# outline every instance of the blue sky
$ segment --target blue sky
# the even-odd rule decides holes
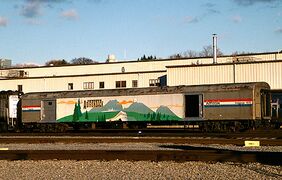
[[[211,45],[213,32],[218,34],[218,46],[225,55],[236,51],[255,52],[262,52],[282,50],[282,0],[180,0],[0,0],[0,58],[12,59],[13,64],[31,63],[42,64],[51,59],[64,59],[69,60],[79,57],[87,57],[102,62],[106,59],[108,54],[114,54],[118,60],[135,60],[144,55],[154,55],[161,58],[166,58],[170,55],[188,50],[200,51],[204,46]]]

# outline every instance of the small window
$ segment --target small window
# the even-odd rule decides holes
[[[23,91],[23,85],[18,85],[18,91],[21,92]]]
[[[116,88],[125,88],[126,86],[126,81],[116,81]]]
[[[83,89],[87,90],[88,89],[94,89],[94,82],[84,82],[83,85]]]
[[[19,77],[24,77],[25,72],[22,70],[20,70],[19,73]]]
[[[132,80],[132,87],[138,87],[138,81],[136,80]]]
[[[99,82],[99,88],[101,89],[105,88],[105,86],[104,82]]]
[[[68,90],[73,90],[73,83],[68,83]]]
[[[48,102],[48,105],[51,106],[52,106],[52,102]]]
[[[149,86],[160,86],[160,80],[158,79],[150,79],[149,82]]]

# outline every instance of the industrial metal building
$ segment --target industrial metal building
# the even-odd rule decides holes
[[[40,67],[14,68],[0,69],[0,91],[5,90],[21,90],[26,93],[31,92],[56,91],[88,90],[126,88],[132,88],[156,86],[196,85],[201,84],[213,84],[224,83],[245,82],[264,81],[269,83],[272,89],[282,89],[282,71],[282,54],[277,52],[265,53],[242,55],[217,57],[217,63],[213,63],[213,58],[196,58],[168,59],[145,61],[130,61],[102,63],[87,65],[44,66]]]
[[[282,60],[272,60],[274,61],[252,62],[239,62],[218,64],[202,65],[192,66],[194,65],[171,66],[167,66],[167,75],[168,79],[167,81],[169,86],[174,86],[182,84],[188,85],[209,84],[231,83],[252,82],[268,82],[272,89],[282,89]],[[187,77],[185,78],[177,78],[179,77]]]

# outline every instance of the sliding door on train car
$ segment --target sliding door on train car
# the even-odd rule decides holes
[[[44,122],[55,122],[56,120],[56,100],[44,100],[42,101],[41,102],[41,121]]]
[[[203,95],[201,94],[193,94],[189,95],[185,95],[185,117],[188,118],[202,118],[203,116]]]
[[[262,90],[261,93],[261,115],[263,119],[271,119],[271,99],[270,92],[266,90]]]

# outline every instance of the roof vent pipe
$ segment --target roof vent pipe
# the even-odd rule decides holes
[[[216,64],[217,62],[217,34],[213,34],[213,64]]]

